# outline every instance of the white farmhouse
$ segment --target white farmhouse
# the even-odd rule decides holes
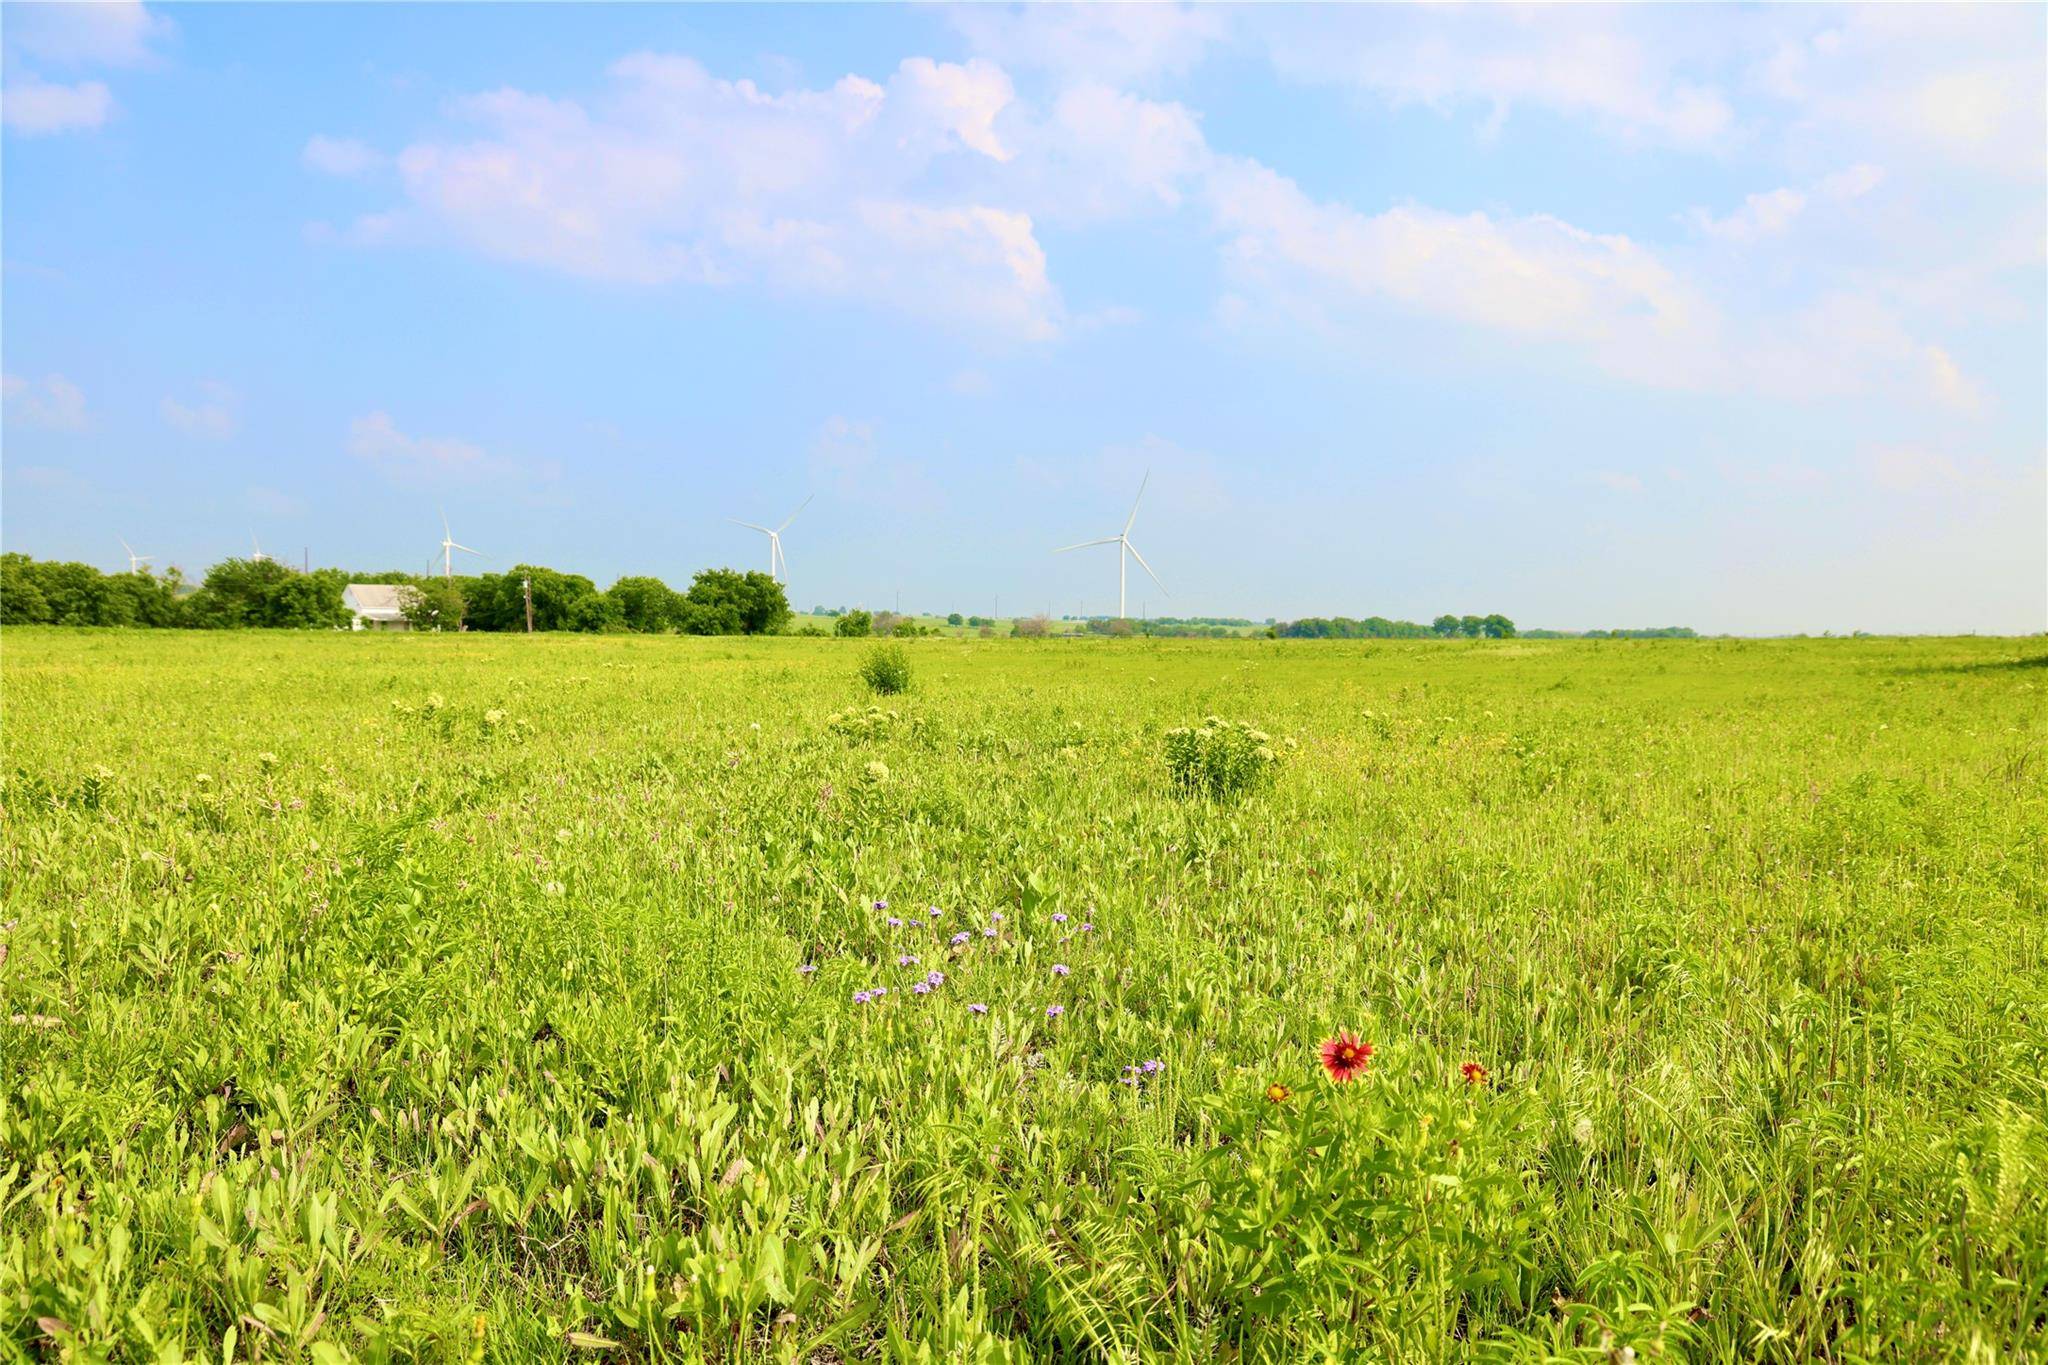
[[[349,584],[344,589],[343,602],[352,614],[352,630],[406,631],[410,628],[404,614],[397,585],[371,584]]]

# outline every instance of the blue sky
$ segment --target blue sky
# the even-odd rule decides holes
[[[1050,548],[1116,532],[1151,470],[1133,537],[1173,594],[1132,585],[1132,612],[1277,616],[1503,611],[1527,626],[1689,624],[1706,631],[2038,631],[2048,625],[2048,109],[2048,9],[1207,8],[142,6],[6,6],[1,538],[7,549],[121,567],[120,540],[190,572],[247,547],[357,568],[425,569],[446,515],[486,569],[529,561],[611,578],[767,563],[762,539],[722,520],[776,521],[815,494],[785,539],[795,603],[1014,613],[1113,609],[1115,555]]]

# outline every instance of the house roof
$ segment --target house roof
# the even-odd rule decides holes
[[[344,602],[359,615],[382,619],[397,619],[404,615],[398,585],[374,584],[348,584],[344,592]]]

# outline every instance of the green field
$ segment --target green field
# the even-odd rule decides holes
[[[872,705],[854,678],[866,644],[825,640],[8,631],[0,642],[5,758],[0,1047],[0,1354],[98,1359],[1227,1360],[2022,1360],[2048,1358],[2048,644],[2033,640],[1376,643],[914,640],[912,690]],[[1269,788],[1220,802],[1178,794],[1162,759],[1166,731],[1212,714],[1261,726],[1280,760]],[[1318,1070],[1316,1044],[1343,1027],[1376,1045],[1368,1073],[1340,1087]]]

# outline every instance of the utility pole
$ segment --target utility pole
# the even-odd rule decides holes
[[[525,575],[522,581],[525,610],[526,632],[530,634],[534,632],[534,624],[533,607],[530,575]]]

